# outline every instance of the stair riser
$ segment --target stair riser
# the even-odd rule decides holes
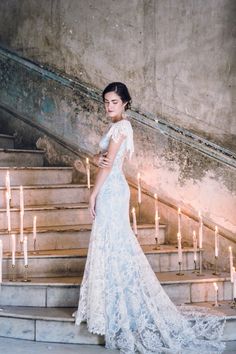
[[[151,265],[154,272],[178,271],[179,267],[178,258],[178,254],[176,250],[176,253],[166,253],[155,255],[157,254],[148,254],[146,255],[148,260]],[[182,269],[183,271],[188,270],[194,270],[194,267],[193,252],[189,251],[190,252],[183,252],[182,255]]]
[[[0,152],[0,166],[3,167],[14,166],[35,167],[40,167],[44,165],[43,153],[37,153],[17,152]]]
[[[189,282],[180,284],[176,283],[170,284],[163,283],[162,285],[164,289],[171,299],[175,304],[192,303],[202,302],[215,301],[215,290],[212,282],[206,281],[199,283],[193,283]],[[218,286],[218,300],[221,301],[225,300],[227,301],[232,299],[232,285],[228,280],[223,282],[217,282]]]
[[[74,322],[58,321],[49,321],[30,319],[26,319],[6,317],[0,317],[0,336],[4,337],[22,339],[34,341],[55,342],[62,343],[85,344],[103,344],[104,340],[102,336],[91,335],[87,330],[85,323],[80,326],[80,331],[78,326],[75,326]]]
[[[54,250],[67,249],[84,248],[88,248],[91,233],[91,229],[83,231],[67,231],[43,232],[37,233],[37,248],[40,250]],[[11,246],[9,242],[9,236],[5,234],[0,235],[0,239],[2,239],[3,243],[3,247],[5,251],[11,250]],[[25,233],[28,237],[29,249],[33,249],[33,237],[32,233]],[[140,241],[140,245],[146,244],[146,240],[147,239],[143,238],[144,242]],[[21,249],[18,241],[17,245],[17,252]],[[19,235],[16,236],[19,242]]]
[[[73,203],[88,202],[89,198],[90,192],[87,188],[77,187],[79,188],[66,188],[60,187],[62,188],[44,188],[32,189],[24,188],[24,202],[25,206],[39,205],[62,204],[66,203],[68,204]],[[20,203],[20,199],[19,195],[20,195],[19,189],[11,189],[12,194],[11,207],[19,207]],[[6,190],[0,190],[0,208],[6,208],[5,196]]]
[[[47,258],[33,258],[29,257],[28,262],[29,266],[28,269],[28,273],[29,277],[43,277],[76,276],[81,276],[84,270],[86,258],[72,257],[68,258],[60,257],[55,258],[51,256]],[[17,258],[15,270],[17,279],[23,278],[24,274],[24,262],[22,258],[21,259]],[[4,259],[3,264],[3,276],[9,278],[11,271],[11,259]]]
[[[39,285],[27,284],[18,282],[9,284],[2,284],[2,290],[0,302],[0,306],[27,306],[50,307],[74,307],[78,306],[80,286],[78,285],[49,285],[51,286],[43,285]],[[196,303],[208,301],[214,302],[215,296],[213,282],[207,282],[179,284],[178,283],[170,284],[162,284],[163,288],[169,296],[172,301],[177,305],[185,303]],[[231,301],[232,297],[232,283],[225,281],[227,282],[218,282],[219,290],[219,301]]]
[[[68,232],[47,232],[37,233],[37,238],[36,245],[37,249],[42,251],[45,250],[52,250],[71,249],[86,248],[88,247],[91,231],[80,231]],[[0,239],[2,239],[3,243],[3,247],[4,251],[11,251],[11,245],[9,241],[9,236],[5,234],[6,235],[0,235]],[[33,250],[33,233],[26,233],[28,240],[28,246],[29,250]],[[19,243],[20,237],[18,233],[16,236],[17,243],[16,241],[16,250],[20,252],[20,241]]]
[[[14,140],[13,138],[0,136],[0,148],[7,149],[14,149]]]
[[[24,226],[25,228],[29,227],[33,227],[33,217],[37,215],[37,226],[66,225],[88,224],[92,222],[88,208],[84,209],[60,209],[54,210],[56,209],[50,210],[25,210],[24,217]],[[20,227],[20,211],[11,211],[11,225],[12,229]],[[0,226],[2,230],[7,229],[7,219],[6,212],[0,212]]]
[[[10,173],[10,181],[12,186],[29,185],[40,185],[63,184],[70,184],[72,181],[72,170],[52,170],[43,168],[41,169],[32,170],[22,169],[9,169]],[[7,169],[0,169],[0,186],[5,186],[5,181]]]
[[[86,261],[86,257],[71,256],[63,257],[55,257],[51,256],[43,257],[39,257],[35,256],[29,256],[29,272],[30,276],[37,277],[65,276],[77,276],[83,274],[84,268]],[[174,253],[158,254],[147,255],[148,260],[153,268],[154,272],[178,271],[178,266],[177,257]],[[3,266],[3,274],[8,275],[11,268],[11,261],[10,257],[4,259]],[[185,270],[188,270],[191,266],[189,259],[191,257],[191,253],[183,254],[183,268],[189,268]],[[16,258],[16,270],[17,274],[23,274],[23,262],[22,258]],[[31,245],[31,251],[33,248]]]
[[[25,319],[6,317],[0,317],[0,336],[3,337],[32,340],[30,341],[64,343],[83,344],[104,344],[104,336],[91,335],[87,330],[87,327],[85,323],[81,324],[78,328],[73,322],[46,320]],[[227,320],[222,339],[225,341],[236,340],[236,331],[235,333],[236,320]]]
[[[138,229],[138,234],[137,238],[140,244],[145,245],[154,244],[156,243],[155,238],[155,230],[154,228],[152,229],[149,228],[145,229]],[[165,228],[161,227],[159,229],[159,242],[160,244],[164,244],[165,240],[165,235],[166,231]]]
[[[23,284],[19,282],[12,282],[11,285],[7,285],[3,284],[2,289],[0,301],[0,306],[18,306],[41,307],[75,307],[78,305],[80,289],[80,285],[66,285],[62,286],[50,285],[51,286],[44,285],[40,285]]]

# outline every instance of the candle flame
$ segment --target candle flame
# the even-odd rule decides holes
[[[181,214],[181,208],[178,208],[178,214]]]
[[[218,290],[218,285],[214,282],[213,284],[216,291]]]
[[[229,246],[229,252],[232,252],[232,248],[233,247]]]
[[[178,231],[177,236],[178,239],[181,238],[181,233],[179,232]]]
[[[86,164],[89,164],[89,158],[86,158]]]
[[[135,207],[133,207],[132,210],[133,213],[135,213]]]
[[[137,177],[138,181],[140,178],[140,173],[138,172]]]
[[[155,192],[154,197],[156,200],[157,198],[157,194]]]
[[[199,209],[198,215],[200,219],[201,217],[201,211]]]

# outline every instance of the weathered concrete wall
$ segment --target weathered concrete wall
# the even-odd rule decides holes
[[[188,146],[161,134],[157,131],[132,120],[136,148],[134,158],[126,167],[127,176],[134,179],[138,171],[141,172],[142,182],[152,193],[157,192],[160,197],[169,199],[175,204],[196,213],[201,210],[203,215],[229,230],[236,232],[235,212],[236,208],[236,170],[208,157]],[[58,137],[67,143],[92,154],[98,151],[98,143],[101,136],[106,129],[108,122],[105,116],[102,104],[77,91],[64,86],[57,82],[46,78],[35,71],[28,69],[12,60],[0,56],[0,76],[1,80],[0,103],[4,103],[24,116],[31,122],[46,129],[50,133]],[[166,215],[166,221],[175,226],[171,229],[170,238],[176,235],[176,214]],[[186,234],[190,233],[191,229],[186,229]]]
[[[40,0],[1,0],[0,5],[0,42],[29,58],[55,67],[99,88],[114,80],[125,81],[131,89],[134,105],[153,114],[160,113],[171,121],[200,133],[224,145],[236,150],[235,136],[236,132],[234,79],[236,70],[235,63],[235,45],[236,29],[235,25],[236,11],[236,2],[232,0],[123,0],[116,1],[106,0]]]

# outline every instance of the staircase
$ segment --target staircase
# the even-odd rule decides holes
[[[0,292],[0,336],[38,341],[69,343],[102,344],[104,340],[103,336],[92,335],[87,331],[85,323],[80,329],[74,326],[74,320],[71,316],[78,303],[79,291],[86,259],[91,227],[91,219],[88,209],[89,190],[84,184],[72,184],[72,168],[64,167],[43,167],[44,152],[35,150],[24,150],[14,149],[14,140],[12,136],[0,134],[0,238],[3,242],[4,255],[3,260],[3,281]],[[178,277],[178,255],[176,245],[162,245],[161,250],[155,250],[154,225],[138,225],[138,239],[152,267],[167,293],[176,304],[192,304],[211,307],[215,297],[213,283],[218,282],[220,306],[219,310],[227,315],[227,323],[224,334],[224,340],[236,340],[235,328],[236,324],[236,310],[230,308],[229,304],[232,298],[232,287],[228,273],[216,276],[204,271],[204,276],[198,276],[194,273],[193,248],[188,246],[183,249],[183,269],[184,275]],[[5,177],[9,169],[12,190],[11,211],[12,233],[16,233],[17,241],[17,248],[16,265],[14,274],[11,265],[11,249],[10,238],[7,232],[5,196]],[[30,281],[24,281],[24,261],[19,242],[20,209],[19,192],[19,185],[24,185],[24,202],[25,206],[24,223],[24,234],[28,236],[29,256],[28,276]],[[32,230],[34,215],[37,215],[37,236],[36,249],[34,249]],[[160,224],[160,233],[164,238],[166,226]],[[13,276],[17,281],[11,281]]]

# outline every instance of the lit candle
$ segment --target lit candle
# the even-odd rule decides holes
[[[230,273],[231,283],[233,283],[233,259],[232,248],[233,247],[229,246],[229,253],[230,269]]]
[[[218,257],[219,253],[219,241],[218,228],[219,227],[215,226],[215,257]]]
[[[214,281],[213,286],[214,284],[215,294],[215,304],[217,304],[218,300],[218,286]]]
[[[6,174],[5,185],[6,185],[6,189],[8,193],[9,197],[9,200],[11,200],[11,189],[10,182],[10,178],[9,169]]]
[[[135,235],[137,236],[138,232],[137,233],[137,228],[136,213],[134,206],[132,209],[133,226],[133,230]]]
[[[36,229],[37,220],[37,216],[34,216],[33,221],[33,240],[36,241],[37,234]]]
[[[1,239],[0,242],[0,285],[2,282],[2,273],[3,259],[3,244]]]
[[[234,266],[233,269],[234,267],[233,272],[233,299],[236,299],[236,274]]]
[[[199,248],[202,249],[203,235],[203,222],[201,213],[199,210]]]
[[[177,234],[178,246],[178,262],[181,263],[182,263],[182,251],[181,238],[181,234],[179,233]]]
[[[194,255],[194,260],[196,263],[197,259],[197,242],[196,231],[193,231],[193,241]]]
[[[27,266],[28,264],[28,256],[27,241],[27,237],[25,236],[24,238],[23,245],[24,261],[24,265]]]
[[[23,215],[24,213],[24,197],[23,186],[20,186],[20,211]]]
[[[91,186],[90,181],[90,165],[89,158],[86,158],[86,165],[87,179],[87,186],[89,190]]]
[[[6,207],[7,223],[7,228],[9,233],[11,230],[11,223],[10,208],[10,203],[9,194],[10,193],[6,192]]]
[[[182,209],[178,208],[178,233],[181,234],[181,210]]]
[[[11,235],[12,245],[12,265],[15,266],[15,260],[16,244],[16,239],[15,234],[13,234]]]
[[[20,243],[23,243],[24,233],[23,224],[24,214],[20,212]]]
[[[24,197],[23,186],[20,186],[20,242],[23,243],[24,239]]]
[[[159,239],[159,219],[160,219],[158,214],[158,210],[156,210],[155,213],[155,237],[158,241]]]
[[[137,174],[138,186],[138,204],[141,204],[141,178],[140,173]]]

